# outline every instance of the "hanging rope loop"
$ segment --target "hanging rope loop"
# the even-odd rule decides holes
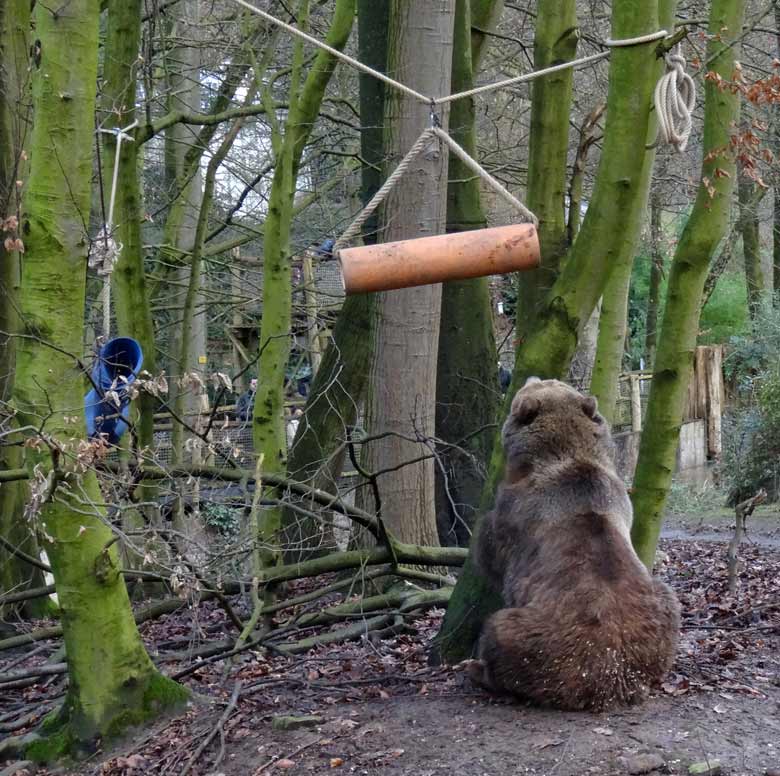
[[[692,130],[692,114],[696,100],[696,93],[694,81],[685,71],[686,59],[679,53],[666,55],[667,72],[660,79],[655,89],[654,100],[658,124],[658,134],[654,146],[662,142],[674,146],[679,153],[685,150]]]

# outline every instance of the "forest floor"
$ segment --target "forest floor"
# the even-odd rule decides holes
[[[426,651],[444,613],[435,609],[413,623],[413,631],[384,640],[325,646],[295,658],[250,652],[240,655],[233,664],[218,662],[199,668],[185,680],[196,698],[183,714],[161,722],[75,766],[36,771],[40,774],[115,776],[167,775],[252,776],[280,773],[414,774],[418,776],[531,774],[565,776],[655,773],[687,774],[692,766],[732,775],[780,774],[780,515],[776,506],[759,508],[748,524],[748,536],[741,548],[743,563],[737,595],[728,594],[726,552],[734,518],[720,497],[690,489],[674,493],[660,553],[659,574],[675,588],[683,606],[683,630],[676,665],[665,683],[642,705],[605,714],[569,713],[539,709],[490,697],[471,686],[460,669],[428,667]],[[142,625],[142,632],[151,652],[169,672],[192,662],[182,657],[182,643],[191,649],[227,630],[224,612],[210,603]],[[55,676],[0,696],[0,732],[22,719],[30,726],[62,696],[64,678]],[[24,651],[0,655],[0,673],[13,661],[16,669],[45,658],[46,648],[24,664]],[[304,717],[291,729],[280,729],[286,716]],[[179,663],[166,662],[166,649],[176,648]],[[216,734],[202,752],[197,751],[211,733]],[[238,703],[230,702],[239,681]]]

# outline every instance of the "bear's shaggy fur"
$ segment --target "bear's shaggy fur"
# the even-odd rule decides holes
[[[507,464],[494,511],[484,521],[477,539],[476,558],[481,571],[503,596],[506,607],[490,617],[483,628],[477,659],[470,664],[471,679],[489,690],[508,692],[536,703],[566,709],[602,710],[613,705],[638,702],[669,671],[675,655],[679,628],[679,603],[668,585],[652,578],[629,542],[633,510],[625,487],[615,472],[613,442],[607,424],[598,413],[595,400],[558,381],[530,378],[515,398],[502,432]]]

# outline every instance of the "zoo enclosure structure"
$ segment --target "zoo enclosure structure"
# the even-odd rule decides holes
[[[693,360],[693,374],[688,389],[677,456],[677,470],[683,470],[704,466],[710,461],[717,460],[722,452],[722,417],[725,406],[725,387],[723,371],[724,345],[703,345],[696,348]],[[625,477],[632,478],[639,450],[639,444],[653,373],[648,371],[635,371],[622,374],[619,378],[619,390],[613,427],[617,453],[618,470]]]

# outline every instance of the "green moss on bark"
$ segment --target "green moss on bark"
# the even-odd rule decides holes
[[[691,214],[680,237],[670,271],[664,315],[658,345],[654,372],[632,493],[634,512],[632,539],[638,554],[648,568],[652,568],[666,501],[674,469],[680,430],[698,333],[702,295],[712,257],[726,230],[736,176],[736,165],[730,146],[730,134],[739,117],[740,95],[719,87],[713,80],[707,79],[705,87],[705,109],[701,182]],[[732,77],[738,52],[744,11],[744,0],[712,0],[707,58],[710,68],[726,82]]]
[[[77,359],[82,350],[87,241],[83,223],[89,221],[100,5],[98,0],[71,0],[66,13],[55,15],[44,4],[35,6],[35,29],[40,41],[41,61],[33,76],[34,121],[30,147],[31,167],[23,205],[23,226],[26,248],[22,272],[21,313],[28,330],[44,336],[20,339],[14,395],[21,427],[42,428],[45,434],[26,449],[26,464],[35,487],[43,491],[40,474],[56,489],[56,498],[43,498],[37,518],[56,582],[68,663],[69,690],[57,719],[46,722],[44,740],[32,746],[40,757],[86,748],[122,727],[129,716],[142,720],[150,706],[145,699],[146,690],[160,686],[159,676],[144,647],[135,624],[112,533],[105,518],[102,495],[94,471],[84,470],[78,457],[84,453],[85,425],[76,408],[83,407],[84,383]]]
[[[253,421],[253,439],[255,452],[263,458],[263,470],[283,474],[287,467],[287,453],[283,390],[285,371],[289,355],[292,314],[291,264],[290,243],[297,175],[304,149],[317,118],[326,89],[337,63],[334,55],[320,50],[305,80],[301,85],[303,50],[299,41],[295,43],[289,102],[290,107],[283,135],[274,137],[274,146],[277,150],[264,233],[264,301],[260,332],[259,383],[255,398]],[[345,46],[350,34],[355,14],[354,0],[338,0],[326,40],[332,48],[340,49]],[[283,524],[281,507],[263,509],[258,541],[267,548],[278,546],[279,534]],[[263,551],[263,563],[270,564],[278,562],[279,552],[268,549]],[[299,23],[305,23],[307,3],[299,11]]]

